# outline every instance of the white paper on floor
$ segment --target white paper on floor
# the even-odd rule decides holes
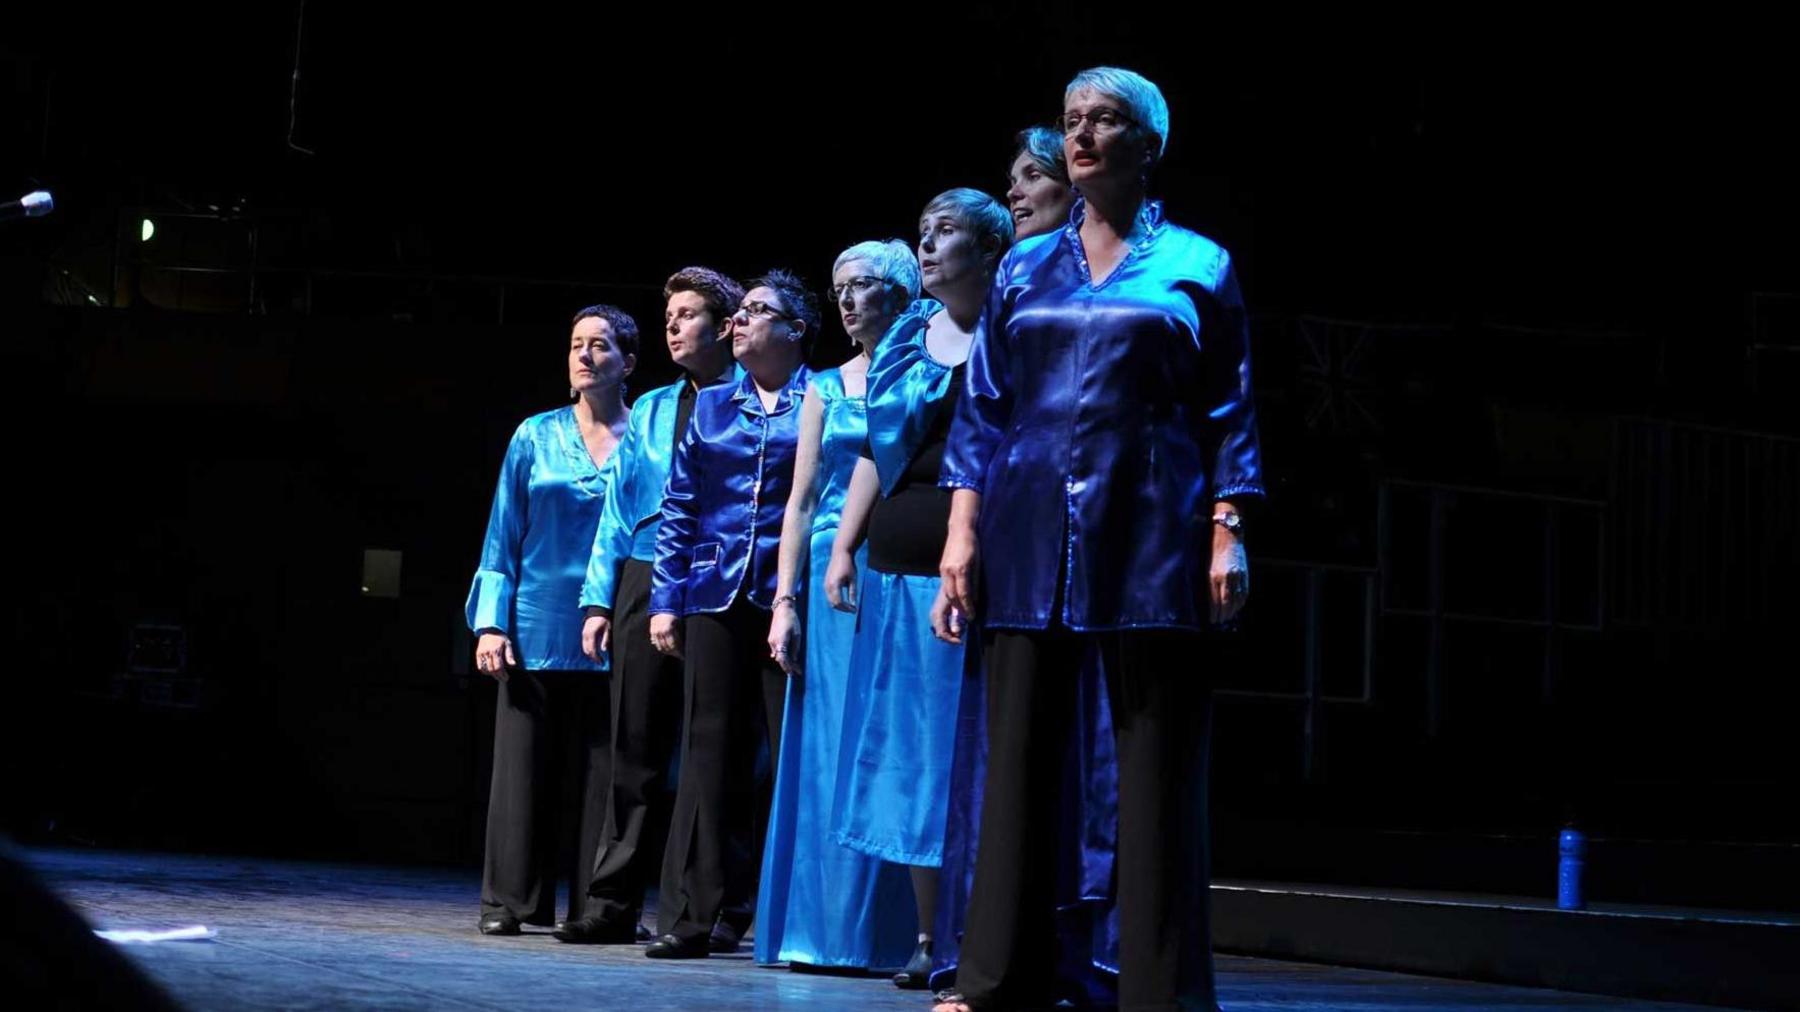
[[[95,935],[110,942],[122,944],[151,943],[169,941],[208,941],[217,937],[217,931],[200,925],[163,930],[96,930]]]

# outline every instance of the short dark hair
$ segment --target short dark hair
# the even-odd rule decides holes
[[[777,293],[790,316],[805,324],[805,335],[803,339],[803,348],[806,355],[810,355],[821,326],[821,319],[817,299],[798,276],[787,270],[775,268],[749,282],[747,288],[768,287]]]
[[[731,278],[715,270],[702,266],[689,266],[675,272],[665,283],[662,293],[665,301],[678,292],[694,292],[702,297],[706,310],[712,315],[714,326],[718,327],[737,312],[744,295],[744,288]]]
[[[639,350],[640,332],[635,319],[619,308],[606,304],[595,304],[582,309],[576,313],[571,323],[572,327],[583,319],[598,318],[608,323],[613,335],[613,342],[625,355],[636,356]]]

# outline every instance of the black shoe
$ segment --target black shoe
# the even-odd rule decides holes
[[[559,941],[574,944],[633,944],[639,941],[637,930],[631,923],[621,924],[609,921],[599,916],[589,916],[558,922],[551,934]]]
[[[923,990],[928,987],[932,964],[931,941],[921,941],[905,967],[893,977],[894,984],[899,988],[911,990]]]
[[[485,935],[512,936],[521,934],[521,924],[518,919],[507,913],[482,915],[478,924],[479,931]]]
[[[654,937],[653,933],[641,921],[635,924],[635,940],[640,943],[650,942]]]
[[[672,934],[665,934],[649,944],[644,953],[646,957],[656,959],[694,959],[707,958],[709,945],[706,939],[685,939]]]
[[[729,926],[721,921],[715,924],[709,937],[708,944],[709,951],[714,954],[730,954],[738,952],[741,936]]]

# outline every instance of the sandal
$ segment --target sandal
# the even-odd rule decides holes
[[[945,990],[934,993],[934,1004],[932,1012],[978,1012],[975,1006],[970,1003],[960,992],[953,990]]]

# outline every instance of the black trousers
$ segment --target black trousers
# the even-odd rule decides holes
[[[767,743],[771,770],[777,764],[786,677],[767,652],[770,613],[739,598],[723,613],[689,615],[683,623],[685,699],[680,777],[662,869],[657,930],[689,940],[708,937],[717,920],[741,937],[752,922],[754,885],[757,877],[757,829],[767,821],[768,782],[759,785],[755,770],[759,747]]]
[[[647,562],[629,559],[621,565],[612,623],[612,783],[605,827],[588,890],[588,913],[616,924],[635,924],[640,919],[647,885],[659,871],[669,822],[671,801],[664,781],[680,732],[683,661],[660,654],[650,643],[648,606],[652,566]]]
[[[989,630],[984,639],[988,703],[988,759],[977,862],[957,977],[958,989],[979,1007],[1005,1008],[1048,1004],[1045,991],[1056,962],[1053,907],[1057,847],[1036,827],[1057,826],[1062,750],[1075,712],[1078,669],[1091,642],[1098,645],[1115,727],[1119,785],[1115,894],[1120,927],[1120,1009],[1214,1008],[1208,893],[1209,857],[1206,821],[1211,695],[1195,662],[1203,646],[1195,634],[1157,629],[1082,635],[1059,629],[1048,631]]]
[[[609,758],[608,676],[596,671],[513,671],[499,687],[496,713],[493,768],[487,818],[481,906],[483,915],[506,912],[526,923],[548,925],[554,921],[558,880],[570,882],[569,917],[584,915],[588,877],[604,827]]]

